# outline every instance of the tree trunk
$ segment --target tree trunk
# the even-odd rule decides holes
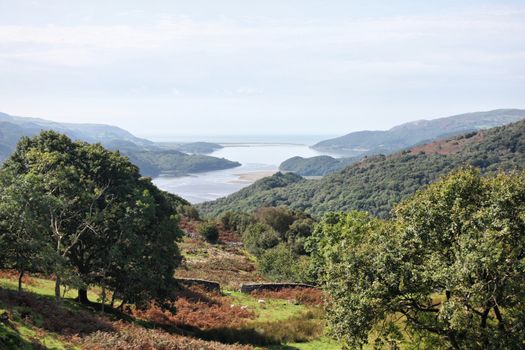
[[[106,291],[105,286],[102,286],[102,294],[101,311],[103,314],[104,310],[106,299]]]
[[[59,303],[61,298],[60,291],[60,287],[61,281],[60,283],[60,278],[57,274],[55,284],[55,298],[57,303]]]
[[[22,282],[25,271],[23,270],[21,270],[20,272],[19,270],[18,286],[18,292],[21,292],[22,290]]]
[[[79,289],[78,292],[78,301],[83,304],[90,304],[90,302],[88,299],[87,293],[87,289]]]
[[[495,305],[494,307],[494,311],[496,315],[496,319],[497,318],[499,323],[498,324],[499,329],[503,331],[505,327],[504,326],[504,322],[503,317],[499,309],[498,305]]]
[[[115,299],[116,295],[116,291],[113,291],[111,299],[111,308],[114,308]]]
[[[486,308],[483,312],[481,316],[481,325],[480,323],[481,328],[486,328],[487,324],[487,318],[489,314],[490,310],[490,308]]]

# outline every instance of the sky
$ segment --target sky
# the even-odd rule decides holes
[[[14,115],[40,117],[57,121],[117,124],[139,136],[154,138],[187,135],[314,135],[338,135],[365,129],[386,129],[404,122],[499,108],[525,108],[525,1],[445,0],[436,1],[268,0],[153,0],[145,1],[123,0],[34,0],[0,0],[0,111]]]

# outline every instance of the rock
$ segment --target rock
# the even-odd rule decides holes
[[[283,289],[294,288],[315,288],[315,286],[307,284],[301,283],[247,283],[241,285],[240,291],[243,293],[250,293],[256,291],[278,291]]]

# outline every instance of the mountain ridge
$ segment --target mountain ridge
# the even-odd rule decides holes
[[[114,125],[90,123],[61,123],[38,118],[15,116],[0,112],[0,163],[9,157],[21,137],[26,136],[33,136],[44,130],[52,130],[62,133],[75,140],[79,140],[91,143],[99,143],[112,150],[118,150],[139,167],[143,175],[154,177],[164,173],[177,176],[189,173],[226,169],[240,166],[240,163],[221,158],[203,155],[192,155],[177,150],[164,147],[152,141],[135,136],[126,130]]]
[[[227,211],[252,211],[259,207],[273,207],[282,205],[301,210],[313,215],[322,215],[327,212],[336,211],[364,210],[383,217],[387,217],[393,205],[452,170],[468,165],[480,168],[483,173],[490,173],[500,171],[521,170],[525,169],[525,120],[507,125],[473,132],[401,151],[388,156],[382,155],[366,157],[361,161],[328,175],[318,180],[307,180],[296,175],[293,182],[280,187],[261,190],[250,186],[229,196],[210,202],[202,203],[197,206],[203,215],[216,216]],[[266,182],[271,182],[271,178],[264,178]]]
[[[422,119],[398,125],[386,130],[367,130],[354,132],[335,138],[318,142],[311,148],[321,151],[337,153],[342,155],[351,156],[378,154],[389,154],[422,142],[429,142],[436,139],[462,134],[468,132],[495,127],[525,119],[525,109],[496,109],[490,111],[474,112],[433,119]]]

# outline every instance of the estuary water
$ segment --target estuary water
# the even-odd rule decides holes
[[[249,185],[258,179],[276,173],[279,165],[285,160],[294,156],[311,157],[323,154],[311,149],[307,144],[272,142],[274,143],[254,142],[247,143],[221,143],[223,148],[208,155],[240,162],[241,166],[231,169],[207,172],[178,177],[168,176],[159,176],[152,180],[159,188],[178,195],[195,204],[226,196]]]

